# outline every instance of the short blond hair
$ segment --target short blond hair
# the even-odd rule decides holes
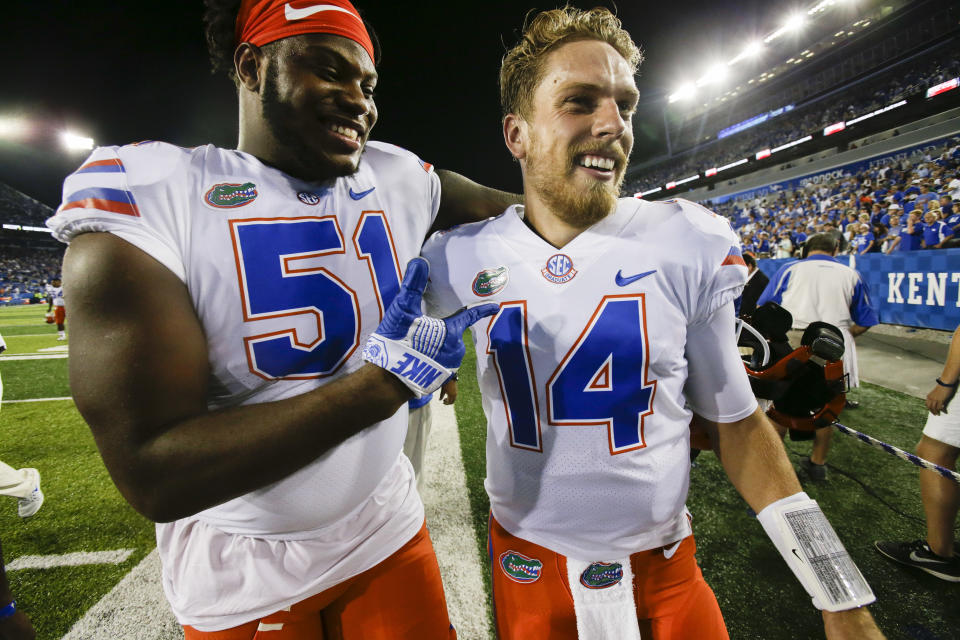
[[[541,12],[525,25],[520,42],[508,51],[502,59],[499,81],[503,115],[514,113],[527,118],[532,108],[532,97],[542,77],[544,62],[548,54],[560,44],[582,40],[597,40],[611,45],[627,62],[635,74],[643,58],[642,53],[616,16],[603,6],[588,10],[566,6],[562,8]]]

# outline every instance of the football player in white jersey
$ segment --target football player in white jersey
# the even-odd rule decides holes
[[[53,322],[56,323],[58,332],[58,341],[62,341],[66,340],[65,327],[65,303],[61,278],[55,278],[46,287],[46,295],[48,302],[48,317],[52,317]]]
[[[165,593],[188,638],[239,639],[270,631],[269,638],[432,639],[454,637],[410,462],[401,453],[412,386],[420,396],[444,382],[435,369],[420,363],[415,375],[363,363],[363,345],[380,323],[395,322],[378,330],[414,364],[426,348],[450,375],[462,356],[462,325],[480,315],[472,311],[438,323],[451,328],[438,341],[414,344],[403,336],[416,319],[395,310],[400,300],[417,310],[426,276],[421,260],[404,275],[417,285],[401,287],[402,268],[417,256],[428,229],[493,215],[513,198],[435,169],[406,150],[368,140],[378,115],[372,93],[377,81],[373,38],[348,0],[317,3],[246,0],[231,7],[207,6],[208,38],[217,58],[231,60],[241,109],[238,149],[204,146],[188,149],[157,142],[97,149],[65,182],[63,203],[48,224],[60,240],[70,243],[63,269],[73,320],[70,367],[73,394],[116,485],[134,508],[156,522]]]
[[[733,304],[747,277],[736,236],[725,219],[683,200],[656,202],[617,198],[633,141],[631,119],[639,96],[634,77],[641,53],[607,9],[581,11],[569,7],[536,15],[504,60],[500,74],[504,138],[523,173],[525,202],[495,218],[435,234],[423,249],[432,269],[427,308],[439,313],[481,301],[499,303],[498,315],[472,327],[488,431],[486,487],[492,504],[489,539],[498,638],[527,640],[727,638],[717,601],[697,567],[689,515],[684,505],[689,483],[689,425],[693,416],[706,427],[730,479],[753,509],[820,609],[830,638],[882,638],[865,605],[875,598],[816,505],[803,492],[773,426],[757,408],[735,341]],[[817,550],[796,540],[824,541]]]

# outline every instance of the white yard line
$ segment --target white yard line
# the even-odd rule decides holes
[[[69,396],[67,397],[59,397],[37,398],[28,399],[8,400],[3,400],[1,404],[23,403],[34,402],[57,401],[74,400]]]
[[[461,640],[486,640],[492,637],[488,619],[487,595],[484,589],[480,557],[475,540],[476,533],[469,501],[454,408],[434,400],[432,404],[432,425],[425,456],[426,484],[423,497],[426,510],[426,520],[437,556],[444,584],[450,618]]]
[[[133,549],[118,549],[120,550],[93,552],[78,552],[54,555],[29,555],[17,557],[13,561],[6,565],[6,571],[12,571],[30,569],[45,569],[69,566],[79,566],[95,564],[119,564],[127,560],[133,552]]]
[[[68,353],[48,353],[40,354],[36,353],[34,354],[6,355],[0,356],[0,362],[14,360],[26,360],[49,359],[64,359],[68,358]]]
[[[424,495],[427,522],[442,574],[450,617],[461,640],[487,640],[491,637],[479,553],[477,549],[460,449],[460,442],[453,407],[433,402],[433,420],[426,457],[427,474]],[[62,640],[115,640],[119,638],[136,638],[140,640],[178,640],[183,638],[182,630],[176,623],[162,592],[158,553],[154,550],[76,623]]]
[[[160,563],[158,553],[155,549],[128,574],[78,621],[72,627],[62,640],[110,640],[127,639],[148,640],[175,640],[184,638],[182,629],[176,622],[165,599],[160,582]]]

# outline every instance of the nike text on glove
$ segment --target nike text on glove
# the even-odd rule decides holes
[[[461,310],[445,319],[433,318],[422,314],[421,303],[429,272],[429,264],[422,258],[414,258],[408,264],[399,292],[385,313],[382,321],[368,340],[362,354],[363,359],[393,373],[411,389],[418,398],[436,391],[459,367],[465,352],[462,336],[465,329],[480,319],[496,314],[499,307],[495,304],[485,304]]]

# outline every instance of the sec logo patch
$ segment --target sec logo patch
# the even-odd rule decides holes
[[[573,267],[572,261],[566,254],[557,254],[548,258],[546,266],[540,271],[544,278],[551,282],[559,284],[565,283],[571,280],[578,272]]]
[[[305,204],[310,205],[317,205],[320,201],[320,196],[316,194],[311,192],[302,191],[297,193],[298,199]]]

